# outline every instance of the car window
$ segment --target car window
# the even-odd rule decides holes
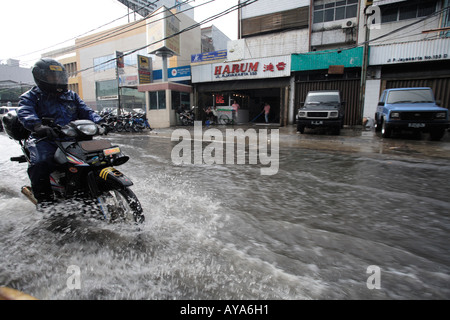
[[[339,97],[340,96],[335,93],[315,93],[311,94],[308,94],[308,95],[305,101],[306,104],[320,104],[335,103],[339,103]]]
[[[405,103],[430,103],[434,102],[434,99],[432,91],[427,89],[419,89],[415,90],[398,90],[390,91],[388,97],[387,102],[388,104]]]

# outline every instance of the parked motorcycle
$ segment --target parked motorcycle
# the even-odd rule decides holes
[[[193,125],[194,124],[195,116],[193,110],[185,110],[181,112],[180,111],[179,116],[180,120],[183,126]]]
[[[130,158],[123,154],[118,146],[112,145],[110,141],[105,139],[93,139],[93,137],[107,133],[107,129],[89,120],[79,120],[71,122],[65,126],[55,125],[52,119],[43,119],[43,124],[50,126],[60,137],[54,140],[58,148],[54,157],[57,167],[55,171],[49,177],[55,198],[59,200],[80,199],[93,205],[94,212],[100,217],[110,222],[133,222],[142,223],[145,219],[141,205],[137,197],[130,188],[133,184],[131,180],[118,170],[114,168],[127,162]],[[30,154],[27,148],[27,138],[29,133],[19,122],[16,114],[10,113],[4,117],[3,121],[7,134],[13,139],[19,142],[23,155],[11,158],[11,161],[22,163],[30,162]],[[22,191],[32,203],[37,204],[30,187],[23,187]]]
[[[145,130],[145,129],[149,129],[151,131],[153,130],[150,125],[148,121],[145,113],[134,113],[132,116],[133,120],[132,125],[132,130],[135,132],[141,132]]]
[[[151,132],[153,130],[150,125],[148,121],[145,113],[134,112],[123,114],[119,116],[113,114],[110,112],[106,111],[100,113],[100,114],[110,126],[114,132],[142,132],[147,129]]]

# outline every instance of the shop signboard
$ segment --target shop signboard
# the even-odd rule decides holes
[[[170,52],[175,55],[180,55],[180,20],[164,6],[154,12],[148,20],[147,27],[147,32],[148,54],[154,54],[160,51]]]
[[[191,80],[191,67],[189,66],[180,66],[182,67],[169,68],[168,71],[168,78],[173,80],[174,81],[187,81]],[[154,70],[153,75],[153,80],[162,80],[162,70],[160,69],[158,70]]]
[[[409,63],[448,60],[450,57],[450,38],[445,38],[441,39],[437,39],[403,43],[387,44],[389,45],[372,46],[369,62],[370,65],[383,65],[392,64]]]
[[[149,57],[148,57],[140,55],[137,56],[138,60],[138,68],[139,84],[147,84],[152,82],[152,59]]]
[[[138,75],[120,75],[119,78],[119,86],[122,87],[137,87],[138,83]]]
[[[193,74],[193,82],[209,82],[222,81],[245,80],[250,80],[270,78],[289,77],[291,70],[291,60],[290,55],[286,56],[280,56],[256,59],[243,60],[239,61],[222,63],[218,63],[206,65],[192,66]]]
[[[196,63],[209,62],[217,60],[225,60],[227,57],[227,50],[219,50],[221,51],[217,51],[205,53],[200,53],[192,55],[191,56],[191,63]]]
[[[343,66],[346,68],[361,67],[363,59],[363,47],[357,47],[352,49],[332,50],[319,51],[300,54],[292,54],[292,71],[300,71],[317,70],[328,69],[332,66]]]

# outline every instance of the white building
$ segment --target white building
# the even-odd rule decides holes
[[[432,88],[437,99],[443,107],[450,108],[450,33],[448,29],[450,25],[450,1],[446,0],[408,1],[400,0],[375,0],[373,4],[378,6],[375,17],[375,23],[369,31],[370,47],[370,54],[366,95],[364,113],[366,117],[374,117],[380,91],[386,88],[401,87],[428,86]],[[361,32],[359,40],[363,42],[363,32]]]
[[[31,68],[26,68],[20,67],[20,60],[8,59],[5,64],[0,64],[0,105],[6,105],[7,103],[11,103],[15,105],[18,103],[19,97],[22,93],[26,91],[35,85],[33,77]]]

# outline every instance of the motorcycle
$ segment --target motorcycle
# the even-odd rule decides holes
[[[123,154],[120,148],[105,139],[93,139],[94,136],[102,135],[108,133],[107,127],[102,127],[89,120],[75,120],[64,126],[55,125],[52,119],[43,119],[43,124],[50,126],[58,135],[60,139],[53,139],[57,147],[54,158],[57,165],[49,177],[54,195],[57,200],[80,199],[92,204],[97,216],[110,222],[131,222],[142,223],[146,220],[141,205],[137,197],[130,188],[133,184],[131,180],[118,170],[114,168],[127,162],[130,158]],[[16,115],[9,113],[3,120],[7,134],[13,139],[19,142],[23,155],[11,158],[11,161],[22,163],[30,163],[30,154],[27,148],[27,140],[29,133],[19,122]],[[30,187],[22,187],[22,193],[37,206],[37,202],[34,197]]]
[[[133,117],[132,127],[132,131],[137,132],[141,132],[145,130],[145,129],[149,129],[149,131],[152,131],[153,130],[150,125],[148,121],[145,113],[134,113],[132,119]]]
[[[194,114],[193,110],[186,110],[179,113],[179,117],[182,125],[186,126],[195,124],[194,123]]]

